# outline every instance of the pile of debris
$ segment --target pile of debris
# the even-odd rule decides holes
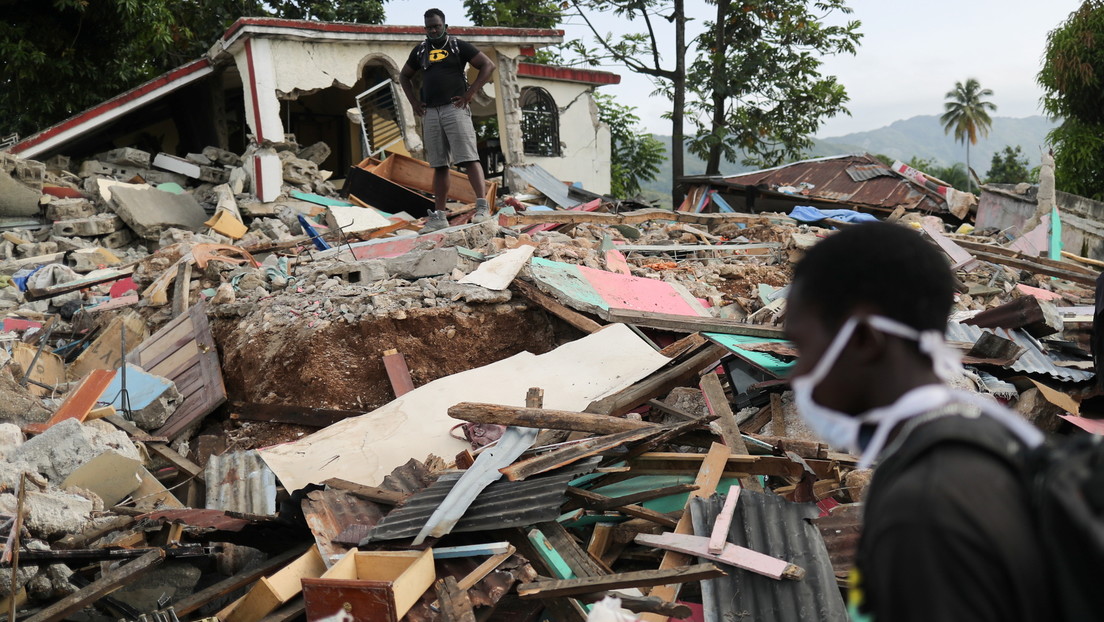
[[[780,213],[745,214],[639,209],[550,186],[500,198],[493,183],[485,195],[501,208],[493,221],[468,225],[475,197],[463,180],[453,181],[451,228],[418,236],[431,174],[425,163],[399,154],[353,167],[339,194],[319,164],[329,149],[282,144],[285,199],[267,205],[253,199],[239,156],[213,148],[182,158],[121,148],[84,162],[75,175],[62,157],[41,164],[4,156],[0,170],[4,241],[0,246],[0,304],[4,310],[0,378],[0,509],[9,581],[0,581],[3,610],[35,620],[87,619],[260,621],[345,615],[356,620],[474,620],[585,619],[599,610],[627,609],[651,621],[740,611],[753,618],[813,609],[829,620],[846,620],[842,595],[861,525],[860,503],[870,475],[853,457],[820,443],[796,415],[786,377],[797,356],[780,331],[793,265],[809,247],[845,223],[830,218],[807,224]],[[1081,258],[1046,259],[964,228],[952,234],[941,219],[909,212],[893,216],[944,250],[960,281],[948,339],[964,353],[964,387],[1010,404],[1045,431],[1101,430],[1078,410],[1096,391],[1089,345],[1098,262]],[[380,204],[409,206],[405,213],[383,213]]]

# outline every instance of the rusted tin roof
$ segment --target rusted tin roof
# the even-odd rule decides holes
[[[747,620],[770,620],[778,622],[801,622],[812,619],[828,622],[847,622],[848,616],[836,580],[829,554],[818,530],[809,521],[819,514],[817,505],[790,502],[777,495],[744,490],[740,494],[729,532],[728,541],[796,564],[805,570],[805,577],[801,581],[777,580],[747,571],[732,569],[727,576],[702,582],[703,605],[707,612],[706,619],[724,619],[725,612],[740,612]],[[695,535],[708,537],[724,503],[724,496],[692,498],[691,509]]]
[[[182,524],[190,527],[209,528],[224,531],[237,532],[251,524],[250,520],[231,516],[226,511],[210,509],[185,509],[162,510],[142,515],[138,518],[173,524]]]
[[[1024,349],[1024,353],[1012,364],[1007,368],[1029,374],[1044,374],[1059,380],[1069,382],[1082,382],[1094,377],[1095,372],[1057,365],[1056,361],[1074,360],[1057,352],[1045,352],[1041,343],[1020,329],[1009,330],[998,328],[994,329],[982,328],[951,321],[947,325],[946,338],[950,341],[975,343],[984,332],[990,332],[1007,339],[1014,341],[1016,345]]]
[[[813,523],[819,530],[828,552],[838,582],[845,583],[852,568],[862,530],[863,508],[861,504],[853,503],[838,506],[832,510],[830,514],[813,519]]]
[[[208,508],[225,510],[251,514],[271,516],[276,514],[276,481],[274,473],[269,469],[256,450],[252,450],[211,456],[205,469],[205,480],[207,489],[206,504]]]
[[[806,196],[811,200],[824,200],[886,211],[902,206],[907,209],[934,212],[947,212],[946,202],[942,198],[894,173],[882,162],[867,154],[853,154],[826,157],[802,161],[774,168],[722,177],[684,178],[689,183],[709,183],[716,186],[728,186],[734,188],[758,188],[761,193],[776,193],[798,199]]]

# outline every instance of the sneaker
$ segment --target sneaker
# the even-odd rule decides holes
[[[491,219],[488,202],[485,198],[478,198],[476,201],[476,208],[475,213],[472,218],[472,223],[481,223]]]
[[[425,224],[421,230],[422,233],[434,232],[451,226],[446,217],[446,212],[442,211],[437,211],[431,210]]]

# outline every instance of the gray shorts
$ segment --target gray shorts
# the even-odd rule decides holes
[[[423,121],[423,136],[429,165],[434,168],[446,167],[453,163],[461,163],[479,160],[476,144],[476,138],[469,107],[458,108],[451,104],[427,108]]]

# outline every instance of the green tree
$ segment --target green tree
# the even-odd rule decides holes
[[[611,134],[611,195],[620,198],[629,198],[640,194],[642,183],[654,180],[658,174],[660,166],[666,159],[665,145],[650,134],[643,132],[639,125],[639,117],[634,114],[636,108],[617,103],[612,96],[595,92],[594,97],[598,107],[600,120],[609,126]]]
[[[697,39],[698,58],[690,65],[688,81],[693,97],[688,100],[688,112],[698,131],[688,144],[692,152],[706,160],[706,174],[719,175],[721,159],[737,161],[742,152],[744,165],[768,167],[801,157],[812,144],[811,137],[825,119],[847,111],[844,105],[848,100],[844,87],[832,76],[821,76],[822,56],[854,52],[861,37],[859,20],[831,26],[824,22],[834,13],[851,14],[851,9],[841,0],[819,0],[814,6],[803,0],[763,0],[753,3],[710,0],[717,7],[716,18]]]
[[[987,136],[993,123],[987,111],[996,111],[996,105],[982,99],[993,95],[992,89],[981,89],[979,82],[974,78],[968,78],[965,83],[956,81],[955,88],[944,95],[948,101],[944,104],[945,112],[939,119],[943,124],[945,133],[954,132],[955,140],[966,144],[966,169],[970,168],[970,145],[977,143],[978,135]],[[967,189],[969,189],[969,179],[967,179]]]
[[[289,0],[273,3],[256,0],[143,0],[47,0],[38,2],[4,1],[4,19],[0,27],[0,135],[15,133],[26,136],[182,64],[200,57],[235,19],[245,16],[268,16],[379,22],[383,17],[382,0],[340,0],[332,3],[319,0]]]
[[[464,0],[464,6],[468,17],[474,25],[483,27],[492,26],[539,28],[552,28],[559,24],[563,15],[560,3],[552,0]]]
[[[1104,99],[1104,3],[1100,0],[1087,0],[1061,24],[1049,33],[1044,55],[1044,63],[1037,79],[1044,91],[1043,106],[1051,118],[1063,120],[1048,136],[1054,150],[1056,186],[1062,190],[1098,200],[1104,200],[1104,108],[1101,104]]]
[[[597,65],[604,60],[612,60],[622,64],[629,70],[649,77],[657,87],[657,93],[665,93],[672,101],[672,110],[668,117],[672,124],[672,146],[670,156],[673,177],[676,181],[684,175],[684,131],[687,88],[686,57],[687,53],[685,0],[570,0],[593,34],[598,47],[586,62]],[[596,12],[611,13],[618,19],[641,25],[642,31],[618,37],[610,33],[602,34],[595,27],[589,15]],[[674,50],[660,49],[656,35],[661,19],[673,27]],[[677,206],[682,202],[682,192],[676,182],[672,187],[672,205]],[[665,59],[672,64],[665,65]]]
[[[997,183],[1014,184],[1028,181],[1031,177],[1029,163],[1020,146],[1015,147],[1005,146],[1002,152],[994,153],[986,179],[987,183]]]

